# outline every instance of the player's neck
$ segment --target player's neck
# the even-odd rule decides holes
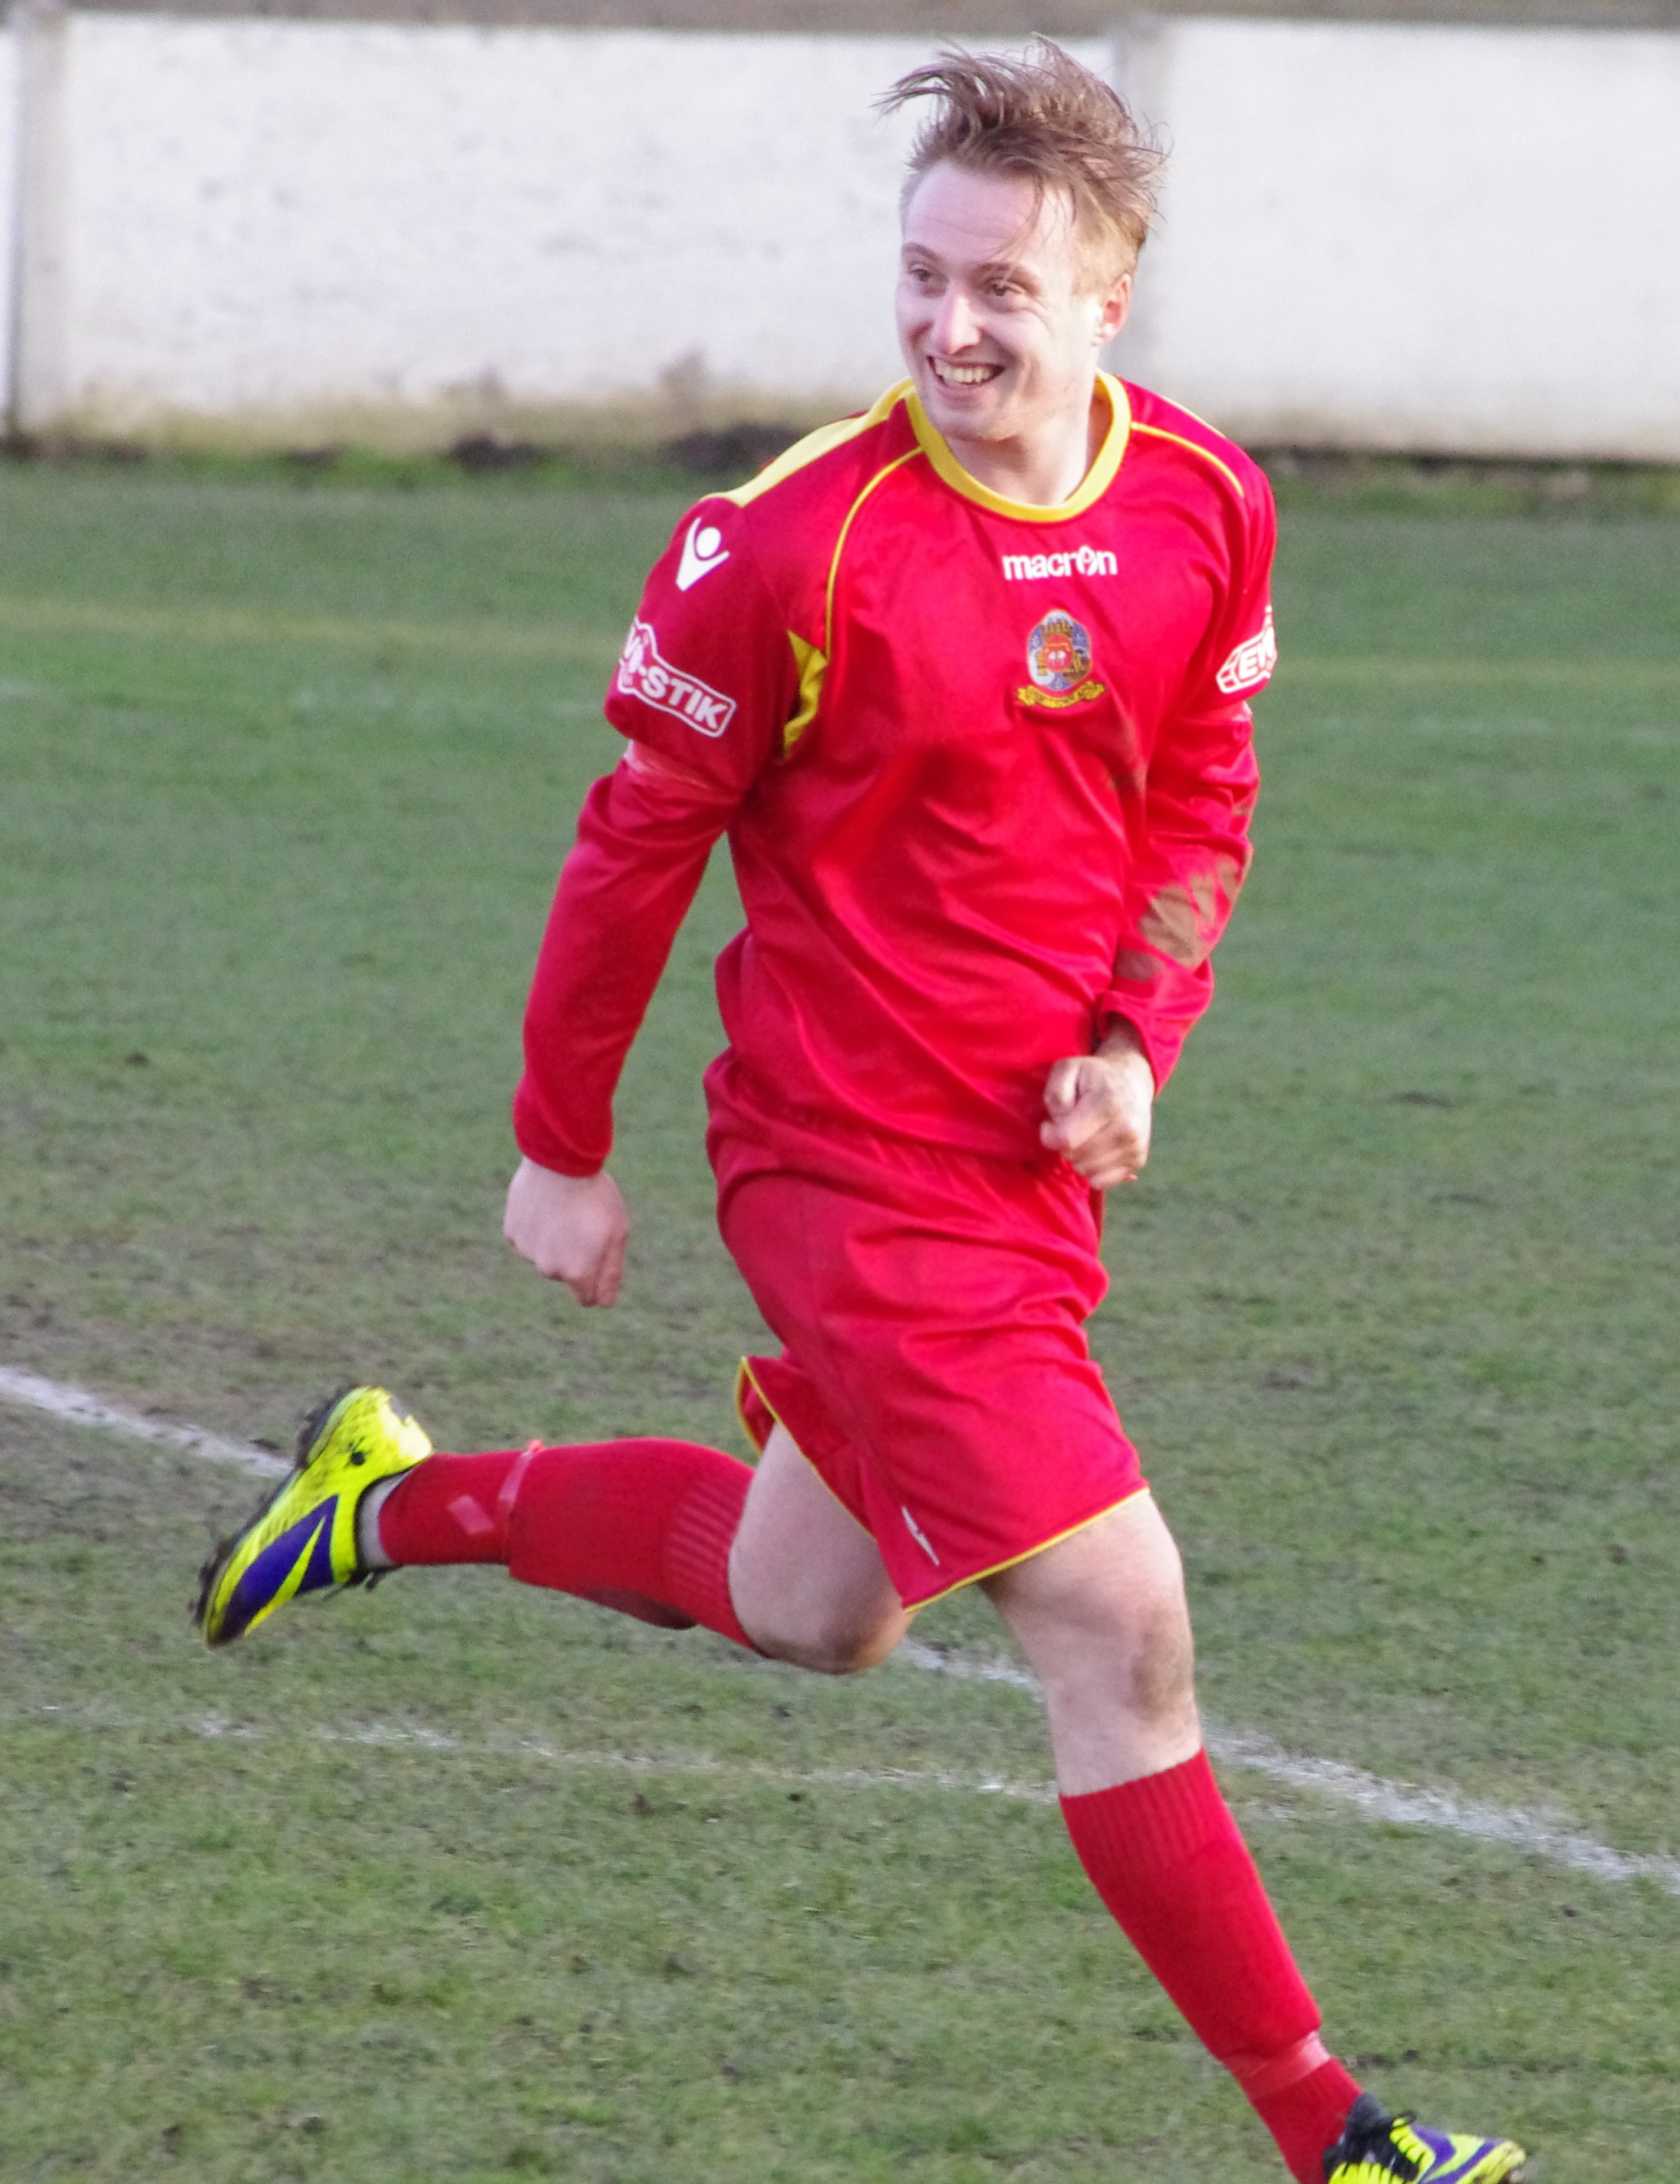
[[[1074,496],[1096,460],[1112,422],[1109,402],[1094,386],[1082,415],[1076,411],[1048,420],[1037,432],[1004,441],[946,436],[951,452],[970,476],[992,493],[1027,506],[1054,507]]]

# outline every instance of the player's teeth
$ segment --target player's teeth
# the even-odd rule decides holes
[[[958,384],[976,384],[990,377],[994,367],[980,365],[965,367],[948,365],[941,366],[942,376],[949,382]]]

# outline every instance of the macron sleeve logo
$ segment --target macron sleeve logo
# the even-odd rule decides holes
[[[1277,663],[1278,653],[1271,610],[1268,605],[1260,631],[1236,647],[1216,674],[1217,687],[1224,694],[1233,696],[1266,682]]]
[[[676,670],[660,655],[652,626],[638,618],[632,622],[616,671],[615,688],[619,692],[676,718],[708,738],[721,737],[735,716],[737,703],[693,676]]]
[[[730,558],[719,529],[697,518],[689,526],[685,538],[676,582],[678,590],[685,592]]]

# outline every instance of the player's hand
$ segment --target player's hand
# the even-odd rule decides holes
[[[576,1178],[541,1167],[527,1158],[522,1161],[509,1184],[503,1229],[507,1240],[548,1279],[566,1283],[581,1305],[611,1306],[620,1290],[629,1233],[629,1219],[617,1186],[604,1169],[592,1177]]]
[[[1041,1142],[1049,1150],[1061,1153],[1091,1186],[1103,1190],[1135,1179],[1149,1156],[1154,1086],[1150,1066],[1129,1026],[1118,1025],[1094,1055],[1064,1059],[1051,1066],[1045,1088],[1046,1123],[1041,1126]]]

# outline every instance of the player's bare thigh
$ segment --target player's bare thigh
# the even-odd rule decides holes
[[[753,1641],[768,1654],[825,1674],[848,1674],[874,1666],[893,1651],[910,1621],[887,1575],[873,1539],[826,1487],[779,1424],[770,1434],[754,1477],[729,1562],[730,1586],[736,1613]]]

